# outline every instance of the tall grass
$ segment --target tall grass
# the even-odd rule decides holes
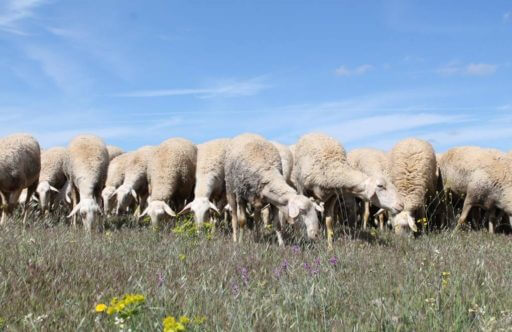
[[[27,230],[13,222],[0,230],[0,328],[7,331],[28,330],[64,331],[75,330],[138,330],[142,331],[161,330],[163,318],[167,316],[207,317],[203,324],[189,324],[189,330],[230,331],[371,331],[380,330],[453,331],[510,329],[512,325],[512,253],[509,236],[475,232],[429,234],[416,239],[396,237],[392,233],[372,231],[355,238],[346,236],[337,239],[333,251],[327,251],[324,240],[310,246],[289,245],[281,248],[268,241],[233,244],[229,235],[218,232],[212,237],[196,237],[184,232],[175,233],[167,229],[157,234],[148,227],[111,227],[106,232],[87,238],[81,229],[74,229],[62,223],[44,223],[35,219]],[[110,315],[95,312],[95,306],[127,293],[143,294],[146,300],[139,312],[120,325]]]

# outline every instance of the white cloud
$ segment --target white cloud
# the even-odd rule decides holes
[[[269,86],[262,81],[264,80],[260,77],[255,79],[245,80],[233,80],[221,81],[210,87],[198,88],[161,89],[157,90],[146,90],[115,94],[116,97],[158,97],[173,96],[194,95],[203,98],[226,97],[235,97],[256,95],[263,90],[268,88]]]
[[[458,62],[451,62],[446,65],[438,68],[437,72],[442,75],[448,76],[455,75],[483,76],[493,75],[498,69],[498,65],[494,64],[480,63],[470,63],[466,65],[462,64]]]
[[[359,76],[367,73],[372,70],[373,70],[374,66],[369,64],[364,64],[362,65],[361,65],[351,69],[346,66],[343,65],[339,67],[335,70],[335,74],[338,76]]]
[[[26,34],[23,30],[19,28],[19,22],[24,19],[31,17],[33,15],[35,8],[47,1],[45,0],[2,0],[0,7],[0,30],[18,34]]]

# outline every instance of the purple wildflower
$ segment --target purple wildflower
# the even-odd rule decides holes
[[[337,257],[334,256],[329,259],[329,263],[333,266],[336,266],[338,262],[338,261]]]
[[[157,277],[157,286],[160,287],[162,286],[165,280],[165,279],[162,273],[160,272],[158,272]]]
[[[293,247],[292,245],[292,252],[295,254],[299,254],[301,251],[300,247],[298,245],[294,245]]]
[[[242,280],[246,286],[248,285],[249,281],[249,277],[247,268],[243,267],[242,266],[241,272],[241,276]]]

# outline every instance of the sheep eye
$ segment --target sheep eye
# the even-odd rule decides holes
[[[385,188],[384,184],[378,184],[377,187],[383,189]]]

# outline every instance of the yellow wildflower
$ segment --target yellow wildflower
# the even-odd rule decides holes
[[[182,254],[181,253],[178,257],[180,261],[185,261],[186,257],[186,255]]]
[[[96,304],[95,311],[98,313],[104,312],[106,311],[108,307],[105,304],[101,303],[97,305]]]
[[[163,321],[164,332],[174,332],[185,331],[186,329],[185,325],[183,323],[176,321],[176,319],[172,316],[167,316]]]
[[[179,322],[183,324],[183,325],[187,325],[190,321],[190,319],[186,316],[182,316],[179,318]]]
[[[206,321],[206,317],[204,316],[195,316],[193,320],[193,324],[198,325],[202,325]]]

